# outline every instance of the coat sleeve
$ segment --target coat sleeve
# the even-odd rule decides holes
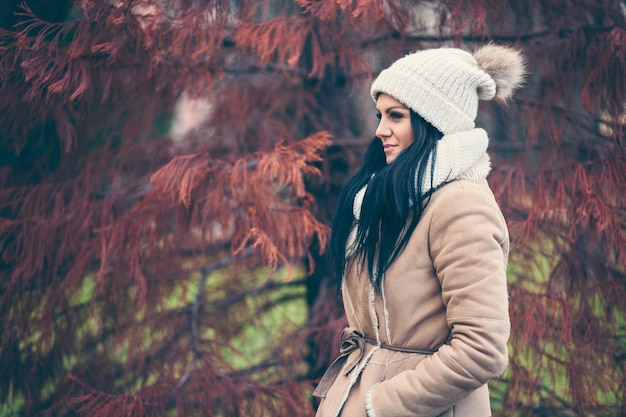
[[[473,391],[503,373],[508,363],[507,343],[510,331],[506,270],[508,251],[508,234],[505,221],[487,184],[459,181],[445,186],[450,188],[437,200],[429,233],[431,258],[438,278],[441,284],[443,301],[446,307],[446,318],[451,331],[451,341],[419,364],[416,369],[403,372],[373,387],[367,395],[367,408],[369,417],[435,416],[449,409]]]

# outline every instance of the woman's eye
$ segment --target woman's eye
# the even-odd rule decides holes
[[[393,112],[389,114],[392,119],[399,119],[403,118],[403,113]]]
[[[379,113],[376,114],[376,119],[380,121],[381,119],[381,114]]]

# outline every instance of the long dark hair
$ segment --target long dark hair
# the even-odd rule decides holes
[[[379,292],[382,277],[388,268],[403,250],[420,219],[432,185],[436,153],[436,143],[444,135],[415,112],[410,111],[414,142],[408,147],[390,164],[386,164],[381,140],[375,137],[366,151],[363,164],[359,170],[344,186],[339,196],[336,211],[332,221],[332,229],[329,249],[331,261],[335,268],[338,292],[340,288],[346,263],[359,259],[361,268],[366,266],[373,286]],[[361,208],[356,237],[356,257],[346,260],[346,243],[351,230],[355,222],[353,207],[355,196],[366,184],[368,185]],[[430,177],[430,188],[423,190],[424,178]],[[430,159],[432,169],[427,174],[426,169]]]

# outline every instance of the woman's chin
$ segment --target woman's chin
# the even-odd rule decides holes
[[[389,164],[390,164],[396,159],[397,155],[393,154],[388,154],[390,155],[385,155],[386,163]]]

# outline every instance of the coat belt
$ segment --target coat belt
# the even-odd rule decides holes
[[[341,338],[340,351],[339,355],[326,371],[320,381],[312,395],[321,398],[325,398],[328,391],[341,371],[350,354],[358,349],[359,353],[358,356],[346,366],[344,376],[347,376],[363,358],[366,344],[374,345],[386,349],[407,353],[430,354],[436,353],[437,349],[427,349],[403,346],[392,345],[378,342],[377,341],[366,337],[356,329],[352,327],[347,327],[342,330]]]

